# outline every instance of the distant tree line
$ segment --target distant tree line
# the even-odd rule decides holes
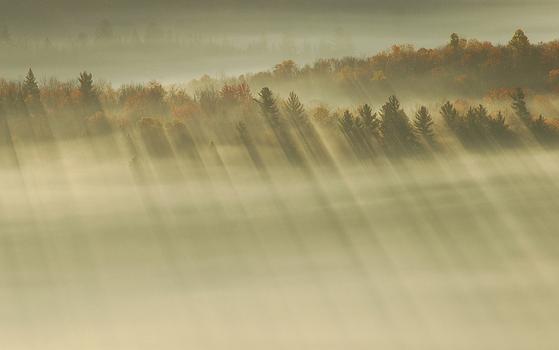
[[[520,86],[541,93],[559,91],[559,40],[532,44],[522,29],[518,29],[506,45],[495,45],[489,42],[462,38],[457,33],[452,33],[447,44],[437,48],[423,48],[417,49],[412,45],[394,45],[390,49],[369,57],[361,58],[351,57],[320,59],[312,63],[299,66],[292,60],[286,60],[274,66],[271,70],[241,76],[240,79],[247,81],[252,86],[267,86],[281,90],[295,88],[302,91],[320,90],[336,94],[359,98],[391,92],[397,92],[424,97],[430,97],[443,95],[477,97],[491,94],[504,88]]]

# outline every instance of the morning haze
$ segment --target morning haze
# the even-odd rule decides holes
[[[472,1],[258,0],[150,1],[0,0],[0,349],[5,350],[434,350],[557,350],[559,346],[559,217],[559,6],[556,1]]]

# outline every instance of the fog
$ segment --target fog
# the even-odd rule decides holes
[[[377,349],[396,350],[556,350],[559,343],[559,243],[557,234],[559,198],[559,26],[557,1],[453,0],[340,1],[178,0],[146,1],[0,0],[0,348],[8,350],[294,349],[315,350]]]
[[[37,155],[38,150],[18,148],[20,170],[0,171],[1,184],[0,324],[2,344],[6,349],[182,349],[186,348],[209,349],[345,349],[349,348],[418,349],[555,349],[557,342],[558,306],[556,216],[559,194],[559,153],[538,148],[487,155],[461,153],[424,160],[379,161],[374,165],[362,165],[338,159],[338,172],[325,172],[316,167],[311,173],[283,166],[280,158],[266,157],[268,177],[255,169],[242,150],[232,147],[200,147],[204,168],[185,163],[178,167],[169,161],[142,160],[147,177],[139,177],[128,156],[101,158],[88,141],[59,143],[59,157],[46,161]]]

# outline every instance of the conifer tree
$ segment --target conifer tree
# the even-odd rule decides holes
[[[369,136],[373,136],[377,137],[379,132],[380,122],[377,117],[377,114],[372,112],[372,108],[367,104],[365,104],[358,108],[358,113],[364,129]]]
[[[269,88],[265,87],[261,89],[259,95],[260,99],[257,101],[261,109],[261,113],[272,128],[279,128],[282,124],[279,110],[275,99],[272,92]]]
[[[531,117],[529,110],[528,112],[527,105],[525,99],[525,95],[522,89],[518,88],[517,90],[510,95],[513,101],[512,108],[519,119],[526,124],[530,123]]]
[[[346,110],[345,112],[344,110],[343,116],[339,118],[338,123],[339,126],[343,133],[348,137],[352,138],[354,133],[355,126],[355,122],[354,117],[350,111]]]
[[[297,127],[303,126],[309,122],[305,113],[304,106],[300,101],[297,95],[292,91],[289,96],[284,105],[286,113],[293,124]]]
[[[435,141],[434,138],[434,134],[433,127],[434,123],[430,114],[428,110],[425,106],[421,106],[417,112],[415,116],[414,122],[413,122],[416,133],[424,140],[429,144],[433,145]]]
[[[448,101],[440,108],[440,113],[443,119],[447,125],[451,130],[455,132],[458,131],[460,119],[460,116],[453,104]]]
[[[284,153],[291,164],[294,165],[299,166],[304,164],[304,159],[291,135],[289,130],[282,119],[276,100],[273,95],[272,91],[269,88],[265,87],[261,89],[259,95],[260,99],[257,102],[261,108],[261,112],[264,118],[273,131]]]
[[[385,147],[388,153],[395,154],[413,153],[417,148],[417,144],[410,121],[405,112],[401,109],[400,104],[396,96],[391,96],[388,102],[383,105],[380,114],[382,123],[381,126],[381,130]]]
[[[97,112],[101,110],[100,103],[93,82],[92,74],[85,71],[80,74],[78,80],[79,84],[80,98],[85,111],[86,117]]]
[[[22,90],[24,97],[26,97],[30,96],[36,98],[40,98],[40,90],[34,74],[31,68],[30,68],[26,76],[22,86]]]

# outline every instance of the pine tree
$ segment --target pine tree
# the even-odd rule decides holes
[[[428,110],[425,106],[421,106],[417,112],[415,116],[414,122],[413,122],[416,133],[425,140],[428,144],[433,145],[435,141],[434,138],[434,134],[433,127],[434,123],[430,114]]]
[[[277,128],[281,126],[281,119],[279,110],[275,99],[272,92],[269,88],[265,87],[260,90],[259,96],[261,100],[257,101],[261,109],[262,114],[266,120],[272,128]]]
[[[30,96],[36,98],[40,98],[40,90],[34,74],[31,68],[30,67],[23,83],[22,90],[24,97],[26,97]]]
[[[273,95],[272,91],[269,88],[265,87],[261,89],[259,95],[260,99],[257,101],[260,106],[262,115],[272,129],[285,155],[292,165],[299,166],[304,164],[304,159],[295,142],[289,130],[282,119],[276,100]]]
[[[95,96],[95,92],[93,83],[92,74],[85,71],[81,73],[80,72],[80,77],[78,79],[80,86],[79,88],[82,98],[87,99],[89,99]]]
[[[457,132],[459,128],[460,116],[453,104],[448,101],[440,108],[440,113],[443,119],[447,125],[452,131]]]
[[[369,155],[368,150],[367,144],[364,139],[363,134],[363,123],[359,117],[355,117],[349,110],[345,110],[342,116],[338,120],[338,124],[347,141],[351,147],[355,155],[360,158],[365,158]]]
[[[506,120],[504,116],[501,111],[498,111],[497,115],[489,120],[489,130],[492,137],[497,143],[501,145],[505,145],[509,144],[512,140],[512,134],[509,129],[509,127],[506,123]]]
[[[292,91],[289,96],[284,105],[286,113],[289,118],[296,127],[301,127],[308,123],[307,117],[305,113],[304,106],[300,101],[297,95]]]
[[[388,153],[398,154],[413,153],[417,148],[417,144],[410,121],[404,111],[400,108],[400,104],[398,100],[395,96],[391,96],[388,102],[383,105],[380,114],[382,123],[381,126],[381,130],[385,147]]]
[[[93,82],[92,74],[85,71],[81,73],[78,79],[80,96],[81,100],[86,116],[87,117],[97,112],[101,111],[101,106]]]
[[[341,130],[347,137],[352,138],[354,133],[355,123],[354,117],[350,111],[346,110],[345,112],[344,110],[343,116],[339,118],[338,123],[339,126]]]
[[[529,110],[528,112],[527,105],[525,99],[525,95],[522,89],[518,88],[515,92],[510,95],[513,101],[512,105],[512,109],[514,110],[516,115],[526,124],[530,123],[531,117]]]
[[[363,125],[365,131],[368,135],[377,137],[378,135],[380,124],[380,122],[377,117],[377,114],[372,112],[372,108],[367,104],[365,104],[358,108],[358,113]]]

